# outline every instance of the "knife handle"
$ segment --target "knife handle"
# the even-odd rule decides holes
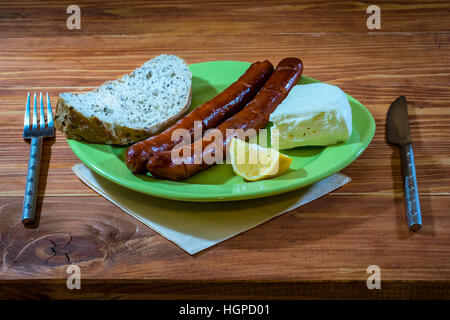
[[[401,147],[402,169],[403,179],[405,192],[406,202],[406,214],[408,226],[410,231],[418,231],[422,226],[422,220],[419,199],[415,167],[413,152],[411,143],[406,144],[402,144]]]

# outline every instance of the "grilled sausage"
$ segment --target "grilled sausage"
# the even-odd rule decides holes
[[[217,144],[211,142],[213,135],[205,135],[201,141],[197,141],[196,143],[201,143],[201,153],[195,152],[195,143],[183,147],[178,149],[174,148],[173,151],[177,150],[182,152],[178,160],[174,161],[171,150],[155,154],[149,158],[147,165],[147,169],[153,176],[177,181],[185,179],[211,166],[212,165],[205,162],[206,158],[214,158],[216,152],[221,152],[225,157],[227,147],[233,137],[237,136],[236,129],[246,130],[254,129],[255,134],[260,128],[265,128],[268,124],[270,115],[285,98],[291,89],[298,81],[301,76],[303,70],[303,66],[301,60],[296,58],[286,58],[279,63],[275,71],[254,99],[249,103],[239,112],[221,124],[216,128],[221,133],[222,141]],[[226,134],[229,129],[236,131],[234,134]],[[220,145],[221,150],[216,150],[216,145]],[[183,148],[188,147],[185,155]]]
[[[212,99],[198,107],[176,123],[161,133],[134,144],[128,150],[125,156],[125,163],[130,170],[135,173],[145,173],[146,169],[146,164],[151,155],[155,153],[171,150],[174,146],[181,142],[182,136],[172,142],[172,133],[178,129],[184,129],[189,130],[191,141],[194,137],[194,121],[201,121],[202,129],[202,133],[208,129],[214,128],[228,118],[240,111],[248,102],[252,100],[260,89],[269,78],[273,72],[273,65],[268,61],[259,62],[253,63],[241,77],[222,92]]]

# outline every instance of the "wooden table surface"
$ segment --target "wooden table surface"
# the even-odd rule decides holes
[[[90,1],[75,1],[81,8],[81,30],[68,30],[66,9],[73,1],[0,1],[0,297],[104,298],[446,298],[450,297],[450,20],[449,1],[376,1],[381,9],[381,30],[368,30],[366,8],[373,2],[303,1],[106,1],[100,4]],[[368,149],[343,172],[354,180],[336,191],[194,256],[188,254],[128,215],[85,186],[70,170],[78,162],[61,133],[44,143],[39,194],[40,224],[33,228],[25,228],[20,220],[29,147],[21,138],[26,92],[49,92],[53,105],[59,92],[88,90],[130,71],[159,53],[175,53],[190,63],[218,60],[256,61],[267,58],[275,64],[286,56],[302,57],[305,67],[304,74],[340,87],[368,107],[376,121],[376,134]],[[407,95],[424,227],[415,235],[407,230],[399,151],[385,142],[385,116],[390,103],[400,95]],[[68,264],[77,264],[82,270],[82,290],[67,290]],[[381,270],[381,290],[367,290],[368,265],[378,265]]]

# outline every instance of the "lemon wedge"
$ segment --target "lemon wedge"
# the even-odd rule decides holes
[[[246,142],[237,138],[233,138],[230,143],[229,152],[232,166],[235,173],[248,181],[256,181],[270,178],[278,176],[286,172],[293,159],[280,153],[276,150],[271,148],[265,148],[256,144]]]

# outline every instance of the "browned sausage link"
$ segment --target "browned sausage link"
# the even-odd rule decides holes
[[[241,77],[222,92],[212,99],[198,107],[176,123],[161,133],[131,146],[128,150],[125,156],[125,163],[130,170],[135,173],[144,173],[146,170],[145,166],[150,156],[155,153],[166,151],[171,149],[182,140],[182,136],[178,140],[172,141],[172,133],[178,129],[185,129],[190,131],[192,142],[194,131],[194,121],[202,121],[203,132],[208,129],[214,128],[228,118],[241,110],[256,94],[273,73],[273,65],[268,61],[259,62],[253,63]]]
[[[280,62],[277,68],[270,78],[252,101],[248,104],[238,113],[221,124],[217,128],[220,132],[223,138],[221,144],[223,157],[225,156],[227,146],[234,135],[227,134],[227,129],[240,129],[244,130],[253,129],[256,131],[267,126],[269,121],[269,116],[284,99],[292,88],[298,81],[301,76],[303,70],[303,66],[301,60],[296,58],[286,58]],[[203,151],[199,154],[194,152],[194,144],[189,145],[190,154],[186,155],[182,154],[180,161],[173,162],[170,151],[154,154],[149,160],[147,164],[148,171],[154,176],[160,178],[166,178],[172,180],[183,180],[211,166],[204,162],[205,156],[213,156],[216,151],[213,144],[209,138],[204,137],[201,142]],[[197,156],[202,156],[201,162],[196,160]]]

